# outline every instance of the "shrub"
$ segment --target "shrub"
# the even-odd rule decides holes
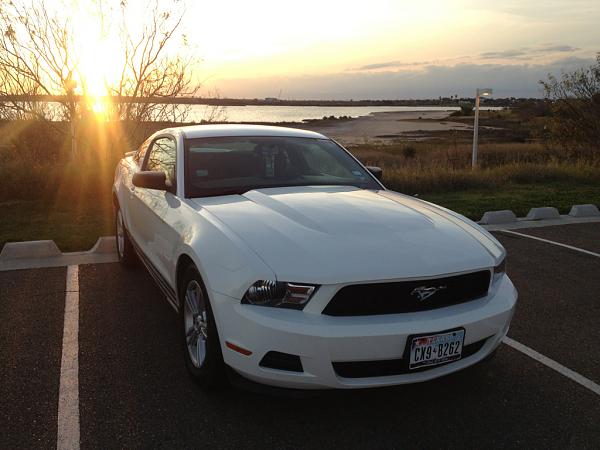
[[[407,159],[411,159],[415,157],[416,153],[416,149],[414,147],[410,146],[405,146],[402,150],[402,152],[403,156]]]
[[[544,89],[547,99],[552,101],[551,111],[552,115],[550,122],[550,133],[553,140],[565,147],[578,147],[593,151],[600,151],[600,52],[597,57],[595,65],[568,73],[563,73],[559,79],[549,74],[548,81],[540,81]]]
[[[466,116],[468,116],[472,114],[474,107],[471,103],[461,102],[459,105],[461,109],[460,111],[461,115]]]

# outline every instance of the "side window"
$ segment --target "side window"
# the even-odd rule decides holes
[[[175,142],[169,138],[159,138],[152,144],[148,158],[146,163],[145,170],[154,171],[164,171],[168,181],[170,181],[174,188],[176,185],[176,175],[175,171],[176,165],[176,149]]]
[[[344,177],[349,178],[356,177],[356,173],[351,173],[345,165],[341,164],[339,160],[334,156],[325,148],[314,145],[307,145],[302,153],[307,165],[312,173],[321,173],[337,177]]]
[[[139,166],[141,166],[144,160],[145,155],[150,143],[150,140],[147,140],[140,146],[134,157],[134,159],[138,165]]]

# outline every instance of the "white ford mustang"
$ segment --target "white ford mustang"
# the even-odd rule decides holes
[[[135,152],[126,156],[118,165],[113,186],[119,260],[127,266],[139,257],[180,316],[181,340],[189,373],[206,387],[218,386],[230,373],[255,382],[289,388],[361,388],[425,381],[465,368],[490,356],[507,332],[518,294],[505,272],[505,250],[493,236],[461,215],[415,198],[389,191],[379,181],[381,169],[363,166],[340,145],[318,133],[277,127],[229,125],[170,128],[155,133]]]

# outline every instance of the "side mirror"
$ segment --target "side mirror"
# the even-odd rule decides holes
[[[168,190],[169,188],[167,185],[166,174],[162,171],[141,171],[134,174],[132,180],[132,184],[137,187],[144,188],[160,190]]]
[[[370,166],[366,166],[366,167],[369,171],[376,179],[381,180],[383,171],[382,170],[380,167]]]

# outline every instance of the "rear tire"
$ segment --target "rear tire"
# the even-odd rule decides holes
[[[203,389],[214,389],[226,386],[228,382],[217,327],[209,300],[204,285],[198,272],[195,267],[190,266],[185,271],[179,286],[180,312],[180,327],[185,363],[190,375]]]
[[[115,212],[115,231],[117,255],[120,263],[126,267],[133,267],[137,264],[138,260],[124,223],[122,213],[119,206],[117,206]]]

